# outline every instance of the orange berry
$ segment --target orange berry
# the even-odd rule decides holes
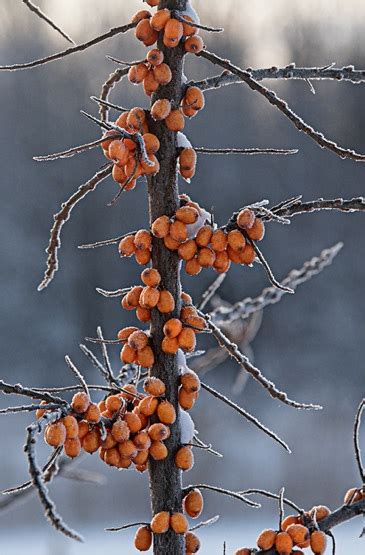
[[[139,304],[140,295],[141,295],[143,288],[142,286],[135,286],[127,293],[126,297],[126,301],[129,306],[132,307],[136,308]]]
[[[234,554],[235,555],[252,555],[252,551],[250,549],[246,548],[241,548],[237,550],[236,550]]]
[[[37,419],[41,418],[46,412],[46,410],[44,409],[39,409],[41,408],[37,409],[35,414]],[[44,400],[40,402],[40,405],[44,405],[48,404],[47,401]]]
[[[256,218],[254,223],[251,228],[247,229],[247,233],[251,240],[256,241],[260,241],[264,238],[265,232],[265,228],[264,223],[261,218]]]
[[[58,447],[64,444],[66,437],[66,427],[61,421],[57,421],[57,422],[47,425],[45,432],[45,440],[47,444],[54,447]]]
[[[151,530],[149,526],[142,526],[137,529],[134,539],[134,545],[137,550],[142,551],[148,551],[150,548],[152,544],[152,534]]]
[[[149,69],[146,64],[142,63],[135,65],[130,68],[128,74],[128,78],[130,82],[137,85],[138,84],[142,83],[149,73]],[[117,123],[118,126],[121,127],[121,125]]]
[[[148,430],[148,433],[151,438],[151,440],[156,441],[163,441],[169,437],[170,432],[168,428],[165,424],[159,423],[155,423],[150,426]]]
[[[98,430],[91,430],[83,437],[82,442],[82,446],[85,451],[91,454],[97,451],[99,448],[101,444],[100,434]]]
[[[79,437],[74,437],[76,438],[66,438],[64,445],[64,450],[66,455],[71,458],[75,458],[80,455],[81,449],[81,443]]]
[[[159,397],[165,394],[166,390],[166,387],[163,381],[158,378],[154,377],[147,377],[144,383],[144,390],[150,395],[155,397]]]
[[[153,222],[151,227],[151,231],[154,236],[158,238],[165,238],[169,233],[170,225],[170,221],[168,217],[169,216],[163,215],[158,218]]]
[[[282,531],[286,531],[289,526],[293,524],[299,524],[300,522],[300,517],[296,515],[288,515],[288,516],[284,518],[281,524],[281,529]]]
[[[133,23],[137,23],[143,19],[146,19],[151,18],[151,13],[147,10],[141,10],[137,12],[136,12],[132,18],[131,21]]]
[[[310,536],[308,528],[306,527],[301,524],[292,524],[287,527],[286,531],[290,536],[293,541],[294,544],[302,544],[308,540]]]
[[[147,286],[153,287],[157,287],[160,284],[161,280],[161,276],[159,272],[154,268],[149,268],[142,271],[141,275],[141,279],[143,283]]]
[[[200,110],[204,108],[205,104],[205,100],[203,92],[197,87],[193,86],[192,87],[188,87],[185,93],[184,99],[184,103],[188,106],[191,107],[196,110]]]
[[[137,456],[138,452],[137,448],[132,440],[127,440],[120,443],[118,445],[118,449],[119,453],[122,458],[131,459]]]
[[[192,532],[188,531],[185,536],[186,553],[192,554],[197,553],[200,549],[200,541],[198,537]]]
[[[165,445],[160,441],[152,441],[149,451],[150,456],[156,461],[163,460],[168,456],[168,451]]]
[[[98,423],[100,420],[101,415],[100,410],[97,404],[93,403],[90,403],[90,404],[84,416],[84,417],[88,422],[93,423]]]
[[[176,210],[175,218],[185,224],[193,224],[198,220],[199,216],[199,212],[195,208],[188,206],[184,206]],[[180,155],[180,160],[182,154],[187,151],[189,152],[191,151],[196,152],[192,149],[184,149]]]
[[[118,340],[123,341],[127,341],[129,336],[133,333],[133,332],[138,330],[139,329],[133,326],[129,326],[120,330],[119,331],[117,335]]]
[[[251,265],[254,261],[256,256],[255,251],[252,245],[247,244],[245,248],[241,254],[240,259],[242,264]]]
[[[201,386],[199,377],[198,376],[193,370],[188,370],[190,371],[186,371],[181,375],[180,380],[180,382],[182,386],[186,392],[193,393],[199,391]]]
[[[196,237],[196,242],[199,247],[207,247],[211,241],[212,236],[213,234],[213,230],[211,226],[209,225],[203,225],[199,230]]]
[[[158,34],[154,29],[153,32],[149,38],[144,41],[143,42],[146,47],[152,46],[157,40],[158,38]]]
[[[141,419],[140,419],[138,415],[132,412],[126,412],[124,416],[124,419],[127,424],[129,428],[131,433],[136,433],[140,431],[142,427]]]
[[[154,154],[159,150],[160,146],[160,142],[156,135],[155,135],[151,133],[145,133],[143,136],[143,142],[144,140],[146,150],[148,154]]]
[[[195,150],[192,148],[186,148],[181,151],[179,158],[179,168],[180,172],[183,177],[191,178],[195,175],[196,161],[197,158]],[[198,210],[196,211],[198,216],[199,216]],[[183,207],[186,208],[192,208],[190,207]],[[191,223],[190,221],[185,223]]]
[[[177,353],[179,346],[177,338],[170,338],[166,336],[163,340],[161,344],[161,349],[164,353],[173,355]]]
[[[108,151],[110,159],[122,166],[126,164],[128,160],[129,152],[125,146],[123,140],[115,140],[110,143]]]
[[[137,330],[132,333],[128,338],[128,343],[130,347],[136,351],[140,351],[145,348],[148,344],[149,340],[147,333],[141,330]]]
[[[118,468],[120,464],[120,455],[117,448],[113,447],[105,451],[104,456],[104,462],[110,466],[116,467]]]
[[[182,323],[179,319],[175,318],[172,318],[165,323],[163,330],[164,334],[169,338],[175,338],[179,335],[182,330]]]
[[[166,85],[171,82],[172,77],[172,73],[170,67],[165,63],[161,63],[161,64],[155,67],[153,71],[155,80],[161,85]]]
[[[169,47],[173,47],[177,46],[179,42],[183,35],[183,26],[181,22],[175,19],[169,19],[166,23],[164,29],[164,44]]]
[[[185,319],[185,323],[193,327],[196,334],[200,332],[198,331],[202,331],[206,329],[206,323],[203,317],[197,316],[190,316]]]
[[[138,451],[137,455],[134,457],[133,458],[133,462],[137,465],[142,465],[147,463],[149,456],[149,449],[145,449],[147,450]]]
[[[159,10],[152,16],[151,21],[151,26],[157,31],[161,31],[165,26],[167,22],[170,18],[171,17],[170,12],[168,9],[162,9],[160,10]]]
[[[289,534],[286,532],[279,532],[276,536],[275,545],[276,549],[279,554],[280,555],[290,555],[292,551],[293,545],[293,541]]]
[[[216,254],[216,258],[214,263],[213,266],[216,272],[221,273],[227,272],[230,266],[231,262],[229,257],[227,251],[223,251],[221,252],[217,252]]]
[[[71,406],[74,412],[80,414],[84,413],[88,409],[90,402],[89,396],[84,392],[79,392],[75,394],[74,395],[71,402]]]
[[[186,495],[183,501],[183,506],[184,510],[190,517],[194,519],[198,518],[201,514],[203,510],[204,502],[203,497],[199,489],[195,488]]]
[[[145,451],[149,449],[151,444],[151,440],[147,432],[143,431],[144,432],[139,432],[133,439],[133,441],[135,445],[139,451]]]
[[[122,349],[120,355],[121,361],[126,364],[131,364],[137,361],[137,352],[131,348],[128,344],[125,344]]]
[[[105,401],[105,403],[106,409],[113,413],[114,413],[120,410],[122,406],[123,401],[122,400],[118,395],[110,395]]]
[[[163,61],[164,59],[164,55],[162,51],[156,48],[150,50],[147,55],[147,60],[151,65],[156,66],[160,65]]]
[[[182,386],[179,390],[178,397],[179,404],[183,410],[191,410],[193,407],[195,403],[197,397],[196,393],[187,392]]]
[[[199,263],[202,267],[208,267],[213,266],[214,262],[215,262],[216,256],[215,251],[208,247],[204,247],[199,250],[197,259]]]
[[[130,311],[134,310],[135,307],[134,307],[128,303],[127,296],[126,294],[122,299],[121,304],[122,308],[126,310]]]
[[[151,309],[157,306],[158,303],[160,298],[160,291],[154,287],[146,286],[145,286],[142,291],[140,298],[140,306],[144,307],[145,308]]]
[[[115,134],[115,130],[108,130],[110,131],[106,131],[106,133],[102,136],[106,139],[101,143],[101,147],[102,147],[104,151],[108,151],[110,145],[113,140],[115,140]],[[109,136],[114,136],[112,139],[108,139]]]
[[[151,39],[155,37],[155,31],[151,26],[150,20],[148,19],[144,19],[140,20],[135,29],[135,35],[137,39],[145,43],[145,42],[149,42]]]
[[[170,516],[169,512],[165,511],[157,513],[156,513],[153,518],[150,525],[151,529],[154,534],[161,534],[167,532],[169,528],[170,524]]]
[[[101,447],[107,450],[112,448],[116,446],[117,442],[112,435],[110,430],[107,430],[105,439],[101,441]]]
[[[172,250],[178,250],[180,243],[173,238],[169,233],[168,235],[164,237],[164,244],[167,249]]]
[[[327,539],[325,533],[321,531],[317,530],[313,532],[312,533],[310,537],[310,546],[312,550],[315,555],[321,555],[325,552],[327,544]]]
[[[119,469],[128,469],[131,465],[131,459],[129,458],[125,458],[120,456],[120,458],[118,466]]]
[[[148,157],[149,161],[152,162],[152,165],[146,164],[148,163],[142,160],[140,164],[141,164],[142,171],[143,175],[154,175],[158,173],[160,169],[160,164],[157,158],[154,154],[149,154]]]
[[[124,129],[127,127],[127,120],[129,112],[127,111],[125,111],[120,114],[114,124]],[[133,141],[133,145],[135,149],[136,147],[136,145]],[[125,145],[126,146],[125,140],[123,141]]]
[[[153,92],[157,91],[159,84],[156,80],[154,76],[154,72],[150,69],[148,73],[146,76],[143,81],[144,92],[149,96],[151,96]]]
[[[326,506],[319,505],[319,506],[314,507],[313,510],[315,511],[315,515],[317,522],[323,520],[323,519],[328,517],[331,513],[331,510]]]
[[[135,259],[138,264],[142,265],[146,265],[150,262],[151,258],[151,253],[149,249],[144,249],[146,250],[137,250],[135,254]]]
[[[129,257],[133,255],[136,249],[134,242],[134,237],[133,235],[129,235],[120,241],[118,249],[121,256],[124,256]]]
[[[181,320],[184,322],[188,322],[191,319],[198,317],[198,313],[195,307],[193,306],[183,306],[180,313]]]
[[[151,416],[155,413],[157,408],[158,408],[158,399],[152,396],[147,396],[140,401],[138,405],[139,411],[146,416],[150,417]]]
[[[136,315],[139,321],[140,320],[142,322],[147,322],[151,320],[151,312],[149,309],[139,306],[136,310]]]
[[[189,470],[193,467],[194,463],[194,458],[193,453],[191,447],[185,446],[180,448],[177,452],[175,456],[175,462],[176,466],[182,470],[187,471]]]
[[[254,224],[256,218],[255,214],[251,209],[247,208],[246,208],[242,210],[238,213],[237,220],[237,225],[241,228],[248,230],[246,229],[251,229]]]
[[[161,291],[160,292],[159,299],[157,304],[157,308],[160,312],[165,314],[169,313],[173,311],[175,307],[175,301],[171,293],[167,290],[163,290]]]
[[[163,424],[170,425],[174,423],[176,419],[176,412],[174,406],[168,401],[162,401],[158,404],[157,409],[157,415],[159,419]]]
[[[196,54],[200,53],[203,49],[204,47],[204,43],[200,36],[196,35],[195,35],[191,37],[190,37],[185,41],[184,46],[185,50],[190,53]]]
[[[141,229],[135,234],[134,239],[134,243],[137,250],[147,250],[151,249],[152,243],[152,238],[150,232],[144,229]]]
[[[223,230],[219,229],[215,231],[214,230],[211,240],[211,246],[213,250],[217,252],[221,252],[225,250],[227,248],[228,240],[227,236]]]
[[[137,362],[141,367],[145,368],[149,368],[153,366],[154,362],[154,354],[152,348],[148,345],[145,347],[137,352]]]
[[[66,431],[66,437],[69,438],[75,438],[79,436],[79,429],[78,422],[75,417],[71,415],[68,415],[62,419],[62,422],[65,427]]]
[[[179,347],[188,352],[192,352],[195,350],[196,344],[196,336],[194,330],[190,328],[189,328],[184,327],[178,337],[178,341]]]
[[[176,513],[171,514],[170,522],[170,526],[173,531],[177,534],[186,534],[189,529],[189,525],[187,520],[185,516],[181,513]]]
[[[170,235],[173,239],[179,243],[183,243],[187,238],[187,229],[186,224],[178,220],[176,220],[171,223],[170,228]]]
[[[178,109],[173,109],[175,110],[171,110],[170,114],[166,117],[165,121],[167,128],[171,131],[175,132],[179,132],[183,130],[185,126],[185,123],[184,116],[180,110]]]
[[[115,164],[113,167],[112,172],[112,176],[115,182],[123,186],[127,178],[127,176],[125,172],[125,169]]]
[[[198,30],[195,26],[192,26],[187,23],[183,23],[183,35],[186,36],[190,36],[196,34]],[[185,14],[183,16],[184,20],[185,20],[189,22],[194,22],[193,18]]]
[[[189,275],[197,275],[201,272],[202,268],[198,260],[198,258],[193,258],[191,259],[186,261],[185,268],[186,273]]]
[[[118,419],[113,424],[111,430],[112,437],[118,442],[124,442],[128,440],[130,436],[130,430],[127,424],[124,420]]]
[[[81,441],[89,431],[89,424],[87,421],[83,420],[78,422],[78,436]]]
[[[158,6],[160,0],[146,0],[147,4],[152,7]]]
[[[244,235],[237,229],[238,230],[233,230],[228,233],[227,237],[228,245],[235,251],[241,251],[245,248],[246,244],[246,241]]]
[[[146,121],[146,115],[145,110],[139,107],[135,107],[130,110],[127,117],[127,125],[129,129],[130,132],[140,132],[142,128],[143,123]]]
[[[178,249],[178,253],[180,258],[184,260],[190,260],[194,257],[197,252],[197,246],[195,240],[191,239],[190,239],[181,244]]]
[[[264,550],[268,550],[272,548],[275,544],[277,533],[276,531],[269,529],[265,529],[267,530],[262,531],[260,535],[258,536],[257,541],[257,545],[260,549]]]

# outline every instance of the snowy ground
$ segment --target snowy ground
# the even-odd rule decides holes
[[[95,530],[83,531],[86,538],[85,544],[79,544],[67,540],[43,527],[43,529],[37,533],[31,530],[27,531],[23,529],[18,532],[15,528],[10,535],[2,534],[0,540],[0,555],[13,555],[25,552],[29,555],[99,555],[111,549],[119,555],[127,555],[137,553],[132,546],[133,532],[124,532],[117,535],[104,533],[96,534]],[[202,543],[201,555],[211,555],[222,554],[223,541],[227,540],[227,554],[231,555],[237,547],[242,546],[242,537],[239,526],[235,524],[228,528],[218,524],[211,528],[207,528],[199,532]],[[358,519],[357,521],[337,529],[336,533],[337,545],[337,555],[360,555],[365,553],[365,539],[359,539],[362,522]],[[254,540],[260,524],[251,524],[248,528],[245,524],[245,534],[246,542],[250,545],[254,545]],[[330,553],[330,547],[326,553]]]

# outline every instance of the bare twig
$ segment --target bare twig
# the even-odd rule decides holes
[[[66,354],[65,359],[67,365],[73,373],[79,382],[82,388],[90,399],[90,395],[88,387],[86,382],[84,378],[81,373],[72,361],[68,355],[67,356]]]
[[[355,419],[354,426],[353,436],[355,455],[357,464],[361,478],[362,484],[365,484],[365,471],[362,459],[360,444],[359,438],[359,434],[361,423],[362,414],[364,410],[365,406],[365,397],[361,402],[358,408]]]
[[[128,293],[131,289],[131,288],[118,289],[113,291],[108,291],[100,288],[96,288],[96,291],[103,296],[107,298],[113,298],[123,296]]]
[[[103,360],[104,366],[106,370],[107,374],[107,379],[108,383],[112,386],[116,384],[116,378],[114,377],[106,345],[102,341],[101,345],[101,349]],[[97,328],[97,334],[99,339],[103,341],[104,339],[102,331],[102,329],[99,325]]]
[[[131,66],[142,64],[147,62],[146,58],[144,59],[137,60],[128,62],[126,61],[121,60],[115,57],[110,55],[106,55],[106,58],[111,61],[120,65],[124,66],[133,67]]]
[[[356,84],[365,82],[365,70],[355,70],[353,66],[349,66],[341,68],[330,67],[320,68],[316,67],[312,68],[300,67],[295,67],[292,63],[286,67],[282,68],[275,67],[260,69],[254,69],[248,68],[247,70],[255,81],[260,81],[264,79],[281,80],[328,80],[348,82]],[[224,71],[219,75],[208,78],[201,81],[193,82],[188,83],[188,86],[196,86],[203,91],[215,89],[224,86],[232,84],[243,84],[240,77],[228,71]]]
[[[286,292],[273,287],[269,287],[264,289],[258,297],[254,298],[249,297],[231,306],[219,306],[210,313],[212,320],[217,323],[224,323],[228,325],[238,319],[248,318],[250,314],[261,310],[266,306],[279,302]],[[299,270],[293,269],[282,282],[282,284],[289,287],[294,290],[300,285],[308,281],[332,263],[334,259],[343,247],[343,243],[338,243],[331,248],[323,250],[318,257],[314,257],[309,261],[307,261]]]
[[[24,396],[39,400],[43,400],[47,402],[52,404],[56,404],[66,406],[69,404],[64,400],[51,394],[50,390],[47,388],[44,392],[32,387],[32,389],[24,387],[20,384],[11,385],[0,379],[0,390],[5,394],[12,394]]]
[[[202,521],[199,523],[190,528],[190,531],[195,531],[204,527],[207,526],[215,524],[219,519],[220,518],[219,515],[217,515],[205,521]]]
[[[284,495],[285,489],[284,487],[280,489],[279,496],[279,500],[278,498],[279,504],[279,530],[282,530],[282,522],[284,518],[285,513],[284,512]]]
[[[111,108],[117,111],[122,112],[127,112],[128,110],[128,108],[123,107],[107,101],[97,97],[93,96],[92,96],[89,98],[101,106],[103,106],[107,108]]]
[[[48,423],[53,423],[64,415],[62,410],[58,410],[52,413],[46,413],[36,422],[27,427],[27,439],[24,449],[28,457],[29,471],[33,484],[37,491],[45,511],[45,515],[54,527],[59,531],[68,537],[77,541],[83,541],[83,538],[76,532],[66,525],[56,511],[56,506],[50,498],[43,476],[42,470],[38,465],[35,454],[35,447],[37,435],[42,432],[44,428]]]
[[[214,54],[204,50],[197,55],[208,60],[213,63],[221,66],[239,77],[253,90],[260,93],[271,104],[280,110],[294,125],[300,131],[302,131],[318,144],[320,147],[328,149],[342,158],[348,158],[357,161],[365,161],[365,155],[357,153],[353,150],[343,148],[337,145],[335,142],[328,139],[321,133],[315,130],[291,109],[285,101],[280,98],[272,91],[268,89],[251,77],[250,73],[236,66]]]
[[[29,0],[22,0],[23,3],[34,13],[40,18],[44,20],[47,24],[55,30],[62,36],[70,43],[75,45],[75,43],[65,31],[64,31],[52,20],[37,6],[32,2]]]
[[[255,489],[251,488],[249,489],[243,490],[239,492],[243,495],[251,495],[255,494],[270,498],[271,499],[279,500],[279,495],[262,489]],[[291,500],[284,497],[283,498],[283,503],[288,506],[295,510],[299,514],[301,514],[305,511],[299,507],[292,501]]]
[[[101,374],[105,379],[108,379],[108,374],[106,369],[103,365],[94,354],[91,350],[88,349],[85,345],[81,344],[79,346],[84,355],[89,359],[92,364]]]
[[[137,523],[132,523],[128,524],[118,527],[109,528],[105,528],[105,531],[110,532],[116,532],[124,530],[132,527],[143,526],[149,526],[150,523],[142,522],[135,522]]]
[[[173,18],[192,27],[193,27],[211,32],[215,32],[219,33],[224,31],[224,29],[222,28],[216,28],[204,25],[185,19],[185,17],[180,15],[177,11],[173,11]]]
[[[2,409],[0,409],[0,414],[20,413],[23,412],[31,412],[35,411],[39,409],[49,410],[53,410],[58,408],[60,407],[60,403],[55,404],[53,403],[49,403],[51,404],[40,405],[42,404],[22,405],[24,406],[9,407]]]
[[[247,234],[245,234],[246,238],[252,246],[257,256],[264,268],[266,272],[270,282],[274,288],[282,290],[283,292],[293,294],[294,292],[292,289],[283,285],[277,281],[270,267],[263,254],[259,248],[256,243],[248,238]]]
[[[137,23],[129,23],[129,24],[113,28],[106,33],[88,41],[49,56],[29,62],[10,65],[0,66],[0,71],[13,71],[33,68],[65,57],[72,54],[83,51],[93,46],[118,34],[124,33],[133,28],[136,27]]]
[[[291,451],[287,444],[276,434],[271,430],[261,423],[259,420],[244,409],[229,399],[221,393],[206,384],[201,381],[201,387],[218,399],[222,401],[237,412],[247,420],[255,425],[259,429],[278,443],[288,452],[291,453]]]
[[[254,508],[260,508],[261,506],[260,504],[252,501],[246,498],[241,494],[237,492],[231,491],[230,490],[206,484],[195,484],[184,487],[183,492],[184,496],[188,494],[191,491],[195,489],[203,489],[212,491],[232,498],[237,499]]]
[[[92,149],[100,145],[106,138],[101,138],[91,142],[75,147],[73,147],[64,151],[47,155],[32,157],[36,161],[53,161],[62,158],[68,158],[72,157],[77,154],[81,153],[87,150]],[[108,139],[116,139],[121,137],[120,132],[119,134],[116,130],[115,135],[109,135]]]
[[[103,83],[100,95],[100,99],[103,101],[108,101],[109,95],[111,91],[117,83],[121,81],[128,73],[129,69],[128,67],[124,68],[119,68],[109,75],[108,79]],[[104,122],[108,120],[108,115],[109,107],[101,102],[99,111],[101,119]]]
[[[289,399],[286,393],[277,389],[274,383],[269,380],[262,374],[260,370],[251,364],[247,357],[240,352],[237,346],[228,339],[223,333],[213,322],[209,314],[203,316],[206,320],[208,326],[211,330],[217,341],[221,347],[227,350],[231,357],[235,359],[237,363],[267,390],[272,397],[279,400],[285,404],[294,408],[312,410],[310,409],[319,410],[322,408],[320,405],[300,403],[293,400]]]
[[[51,229],[49,244],[46,251],[48,255],[47,262],[47,267],[42,281],[38,287],[39,292],[40,291],[47,287],[52,280],[59,266],[58,259],[58,249],[60,248],[61,244],[60,236],[63,225],[67,222],[74,206],[90,192],[94,190],[97,186],[100,183],[110,175],[112,171],[111,164],[109,166],[99,171],[88,181],[79,187],[79,189],[62,205],[61,209],[54,217],[54,223]]]
[[[298,149],[288,149],[266,148],[221,148],[223,149],[216,148],[198,147],[194,147],[194,150],[199,154],[207,154],[228,155],[232,154],[253,155],[267,155],[293,155],[299,153]]]
[[[136,230],[131,232],[127,233],[117,237],[97,242],[93,243],[79,245],[78,248],[81,249],[92,249],[112,245],[119,243],[122,239],[130,235],[136,234]]]
[[[203,294],[200,302],[198,306],[197,305],[198,310],[203,310],[210,300],[216,293],[219,289],[225,279],[227,274],[223,273],[218,275],[218,276],[214,281],[206,290]]]
[[[345,200],[341,198],[333,199],[326,199],[320,198],[316,200],[307,202],[302,202],[301,198],[296,201],[293,201],[289,206],[285,205],[280,207],[274,207],[270,210],[275,214],[284,217],[289,218],[296,215],[324,210],[333,210],[350,213],[360,211],[365,211],[365,197],[357,197],[349,200]],[[269,222],[270,218],[263,216],[264,219]]]
[[[42,469],[44,476],[48,471],[53,465],[62,452],[63,446],[54,449],[47,461]],[[3,491],[2,494],[6,495],[18,493],[28,489],[33,486],[31,481],[27,481],[20,485],[15,487],[9,488]]]

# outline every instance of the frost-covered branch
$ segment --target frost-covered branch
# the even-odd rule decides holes
[[[29,0],[22,0],[23,3],[34,13],[41,19],[45,21],[49,26],[55,30],[70,43],[75,45],[75,43],[65,31],[64,31],[37,6],[32,2]]]

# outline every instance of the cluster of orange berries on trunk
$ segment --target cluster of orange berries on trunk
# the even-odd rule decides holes
[[[278,555],[304,555],[303,549],[310,548],[312,553],[316,555],[324,555],[327,544],[327,538],[325,533],[317,528],[314,524],[319,522],[329,516],[332,512],[325,506],[316,506],[308,513],[301,515],[290,515],[283,519],[280,532],[270,529],[263,530],[257,539],[257,547],[263,551],[275,549]],[[256,551],[245,548],[236,550],[235,555],[252,555]],[[304,523],[310,523],[308,527]],[[300,549],[293,549],[296,547]]]
[[[164,398],[166,389],[165,385],[160,379],[151,377],[145,380],[144,385],[145,394],[139,393],[133,384],[126,385],[121,393],[109,395],[97,404],[91,402],[87,394],[83,392],[75,393],[71,403],[71,413],[54,423],[48,425],[45,431],[45,442],[54,447],[63,446],[65,454],[73,458],[78,456],[82,449],[90,454],[99,450],[100,457],[106,464],[121,469],[130,467],[133,463],[138,471],[142,472],[146,470],[149,457],[155,460],[164,460],[168,454],[167,448],[163,442],[170,436],[170,425],[176,421],[176,413],[172,404]],[[44,409],[40,409],[37,414],[39,418],[45,413]],[[102,435],[101,422],[104,426],[107,433]],[[149,419],[154,415],[153,422]]]
[[[206,327],[204,318],[199,315],[195,307],[190,303],[182,307],[179,318],[173,318],[167,321],[163,327],[164,337],[161,346],[161,350],[168,354],[176,354],[179,348],[186,352],[194,352],[196,345],[196,334],[204,331]]]
[[[166,511],[156,513],[149,526],[142,526],[136,531],[134,543],[136,548],[140,551],[145,551],[149,550],[152,544],[152,540],[153,534],[161,534],[166,533],[170,528],[177,534],[185,535],[185,553],[190,554],[197,553],[200,549],[200,540],[193,532],[189,531],[189,526],[188,521],[184,514],[180,513],[170,513]],[[192,518],[198,518],[202,512],[204,503],[202,495],[199,489],[193,489],[183,498],[183,508],[185,513]]]
[[[190,275],[198,275],[202,269],[212,267],[217,273],[225,273],[229,268],[231,263],[251,265],[255,258],[255,251],[251,241],[259,241],[263,239],[265,231],[263,220],[255,216],[254,212],[248,208],[242,209],[237,218],[237,228],[227,232],[223,229],[215,229],[213,225],[202,221],[202,210],[198,204],[192,201],[185,195],[180,195],[185,204],[178,209],[174,217],[161,216],[152,223],[151,230],[153,235],[163,240],[166,248],[177,252],[180,258],[185,261],[185,271]]]
[[[132,19],[132,23],[137,23],[135,31],[136,37],[148,47],[154,44],[157,40],[159,32],[163,32],[163,42],[166,47],[171,48],[177,47],[182,40],[186,52],[197,54],[205,47],[203,41],[198,35],[198,28],[190,24],[195,22],[188,14],[181,13],[179,19],[174,18],[174,13],[167,9],[160,9],[153,15],[147,10],[142,10],[136,13]],[[159,2],[149,3],[152,7],[157,6]],[[180,21],[180,18],[184,18],[184,22]]]

